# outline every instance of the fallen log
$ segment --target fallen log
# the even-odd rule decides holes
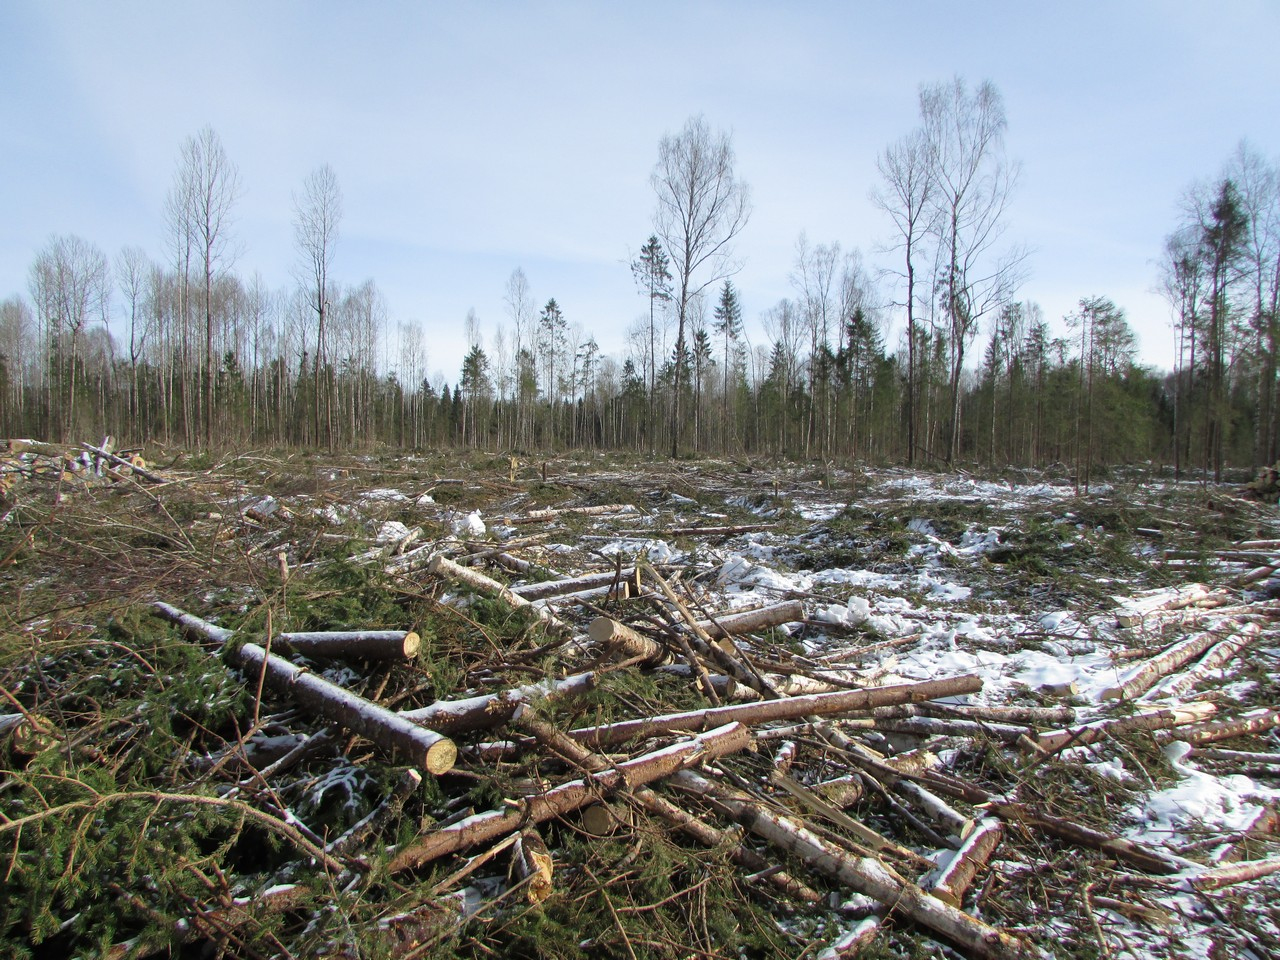
[[[621,569],[582,575],[577,577],[519,585],[511,588],[512,592],[530,601],[602,587],[607,587],[616,583],[619,587],[635,578],[635,567]]]
[[[446,737],[417,725],[401,716],[303,669],[253,643],[229,645],[233,632],[216,626],[166,603],[156,602],[153,608],[164,618],[223,647],[229,661],[249,674],[262,677],[267,685],[327,719],[331,720],[435,775],[444,773],[453,768],[457,753],[456,746]]]
[[[776,529],[777,525],[770,523],[756,523],[751,524],[691,527],[675,527],[664,530],[664,534],[669,537],[692,536],[727,536],[753,532],[758,532]]]
[[[400,717],[440,733],[453,734],[494,727],[507,723],[521,706],[540,701],[551,701],[581,696],[595,689],[598,683],[598,675],[594,672],[587,672],[556,680],[522,686],[495,693],[462,699],[437,701],[425,707],[398,712]]]
[[[1139,593],[1129,597],[1115,597],[1116,601],[1122,608],[1116,615],[1117,624],[1121,627],[1131,627],[1141,624],[1145,616],[1157,611],[1178,610],[1204,600],[1210,596],[1211,591],[1204,584],[1192,583],[1172,590],[1160,589]]]
[[[901,877],[873,857],[854,857],[835,847],[790,818],[765,808],[747,796],[720,786],[690,771],[685,771],[672,778],[673,785],[704,798],[758,836],[801,859],[813,869],[891,908],[892,912],[903,916],[956,944],[974,957],[1009,960],[1044,956],[1043,952],[1030,943],[972,917]]]
[[[982,679],[975,675],[963,675],[952,678],[924,681],[851,691],[843,691],[725,706],[618,722],[606,725],[581,728],[571,731],[569,735],[579,742],[593,746],[603,746],[674,731],[697,731],[735,720],[752,724],[869,709],[876,706],[919,701],[978,692],[982,687]]]
[[[1149,874],[1169,875],[1181,872],[1190,862],[1149,848],[1130,840],[1090,828],[1066,819],[1053,816],[1020,803],[994,802],[987,807],[990,813],[1008,822],[1017,823],[1029,829],[1036,830],[1082,847],[1099,851]]]
[[[525,893],[527,901],[535,904],[544,901],[553,891],[553,860],[549,849],[535,828],[529,827],[520,832],[512,850],[512,861],[516,877],[525,884]]]
[[[505,518],[508,524],[514,526],[555,519],[564,516],[576,515],[581,516],[597,516],[611,514],[637,512],[636,507],[630,504],[611,504],[605,505],[558,508],[550,508],[530,511],[522,516]]]
[[[710,620],[698,621],[698,626],[713,639],[747,634],[803,620],[804,614],[803,604],[796,600],[750,610],[717,616]]]
[[[1257,638],[1262,629],[1255,623],[1247,623],[1240,628],[1240,632],[1221,640],[1207,651],[1191,668],[1175,676],[1167,677],[1148,693],[1149,698],[1179,696],[1211,676]]]
[[[386,868],[393,873],[415,868],[467,847],[494,839],[530,823],[540,823],[573,811],[619,788],[643,785],[668,776],[688,766],[744,749],[750,744],[750,731],[740,723],[729,723],[678,743],[618,764],[611,768],[525,798],[512,810],[496,810],[473,816],[451,826],[436,828],[394,852]]]
[[[1280,710],[1272,709],[1262,709],[1233,720],[1201,723],[1175,730],[1163,730],[1157,734],[1158,742],[1165,743],[1176,740],[1193,745],[1216,742],[1257,734],[1280,726]]]
[[[987,818],[975,827],[966,838],[962,846],[951,856],[950,860],[922,885],[932,894],[945,902],[957,907],[961,906],[964,895],[979,871],[986,867],[1003,838],[1003,824],[994,818]]]
[[[1156,656],[1146,660],[1128,672],[1127,676],[1118,685],[1102,690],[1100,700],[1118,699],[1123,700],[1132,699],[1145,692],[1164,676],[1192,661],[1216,643],[1221,635],[1213,631],[1202,631],[1172,645]]]
[[[596,617],[588,627],[588,635],[600,650],[602,655],[623,659],[640,658],[642,666],[656,666],[671,658],[670,653],[664,645],[636,631],[625,624],[607,617]]]
[[[1280,767],[1280,754],[1272,754],[1244,751],[1194,747],[1188,752],[1189,756],[1213,760],[1223,761],[1256,767]]]
[[[421,646],[421,639],[416,632],[392,630],[354,630],[349,631],[297,632],[280,633],[273,637],[273,644],[280,644],[288,651],[307,657],[330,658],[352,658],[390,660],[411,659],[416,656]]]
[[[917,705],[915,709],[924,714],[947,717],[1018,724],[1067,724],[1075,719],[1076,712],[1073,707],[1066,705],[1050,707],[979,705],[956,705],[929,701]]]
[[[513,608],[527,610],[539,619],[547,631],[565,640],[578,639],[572,626],[558,618],[544,607],[537,606],[499,582],[476,571],[460,565],[441,554],[436,553],[427,564],[428,571],[435,575],[462,584],[478,592],[499,598]]]
[[[1085,745],[1118,735],[1141,730],[1156,731],[1175,726],[1192,724],[1216,712],[1216,705],[1209,703],[1194,703],[1184,707],[1155,710],[1124,717],[1099,720],[1076,727],[1040,733],[1033,741],[1041,750],[1052,753],[1070,746]]]
[[[630,796],[648,811],[662,818],[705,847],[728,849],[731,858],[746,869],[760,874],[783,893],[809,903],[817,903],[822,897],[809,887],[766,861],[750,848],[739,843],[723,830],[706,823],[645,786],[638,786],[629,791]],[[610,762],[598,754],[592,752],[556,728],[532,715],[529,711],[521,711],[515,721],[546,748],[588,773],[601,773],[610,768]],[[586,825],[590,833],[604,832]],[[588,807],[584,814],[596,807]],[[610,822],[603,827],[612,828]]]
[[[1225,866],[1205,870],[1190,878],[1182,884],[1183,888],[1201,891],[1213,890],[1270,876],[1280,872],[1280,857],[1262,860],[1244,861]]]

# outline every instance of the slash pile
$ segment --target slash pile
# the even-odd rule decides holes
[[[1275,603],[1265,596],[1275,565],[1258,561],[1272,517],[1225,498],[1207,506],[1224,537],[1191,556],[1177,539],[1195,494],[1171,485],[1142,516],[1122,514],[1123,491],[1077,499],[1062,487],[909,476],[735,472],[725,465],[639,473],[591,465],[572,475],[459,479],[385,470],[374,488],[333,471],[318,490],[204,473],[163,506],[194,551],[208,550],[209,583],[195,590],[186,556],[121,604],[84,596],[76,625],[51,606],[9,613],[19,639],[5,651],[5,779],[0,788],[0,839],[6,849],[5,944],[132,957],[204,942],[243,956],[896,956],[1053,957],[1238,955],[1275,931],[1276,819]],[[109,913],[88,904],[93,885],[115,898]],[[22,562],[46,577],[36,538]]]

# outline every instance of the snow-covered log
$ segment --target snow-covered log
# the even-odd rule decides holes
[[[1262,629],[1255,623],[1248,623],[1240,626],[1239,632],[1226,637],[1207,650],[1201,658],[1189,669],[1179,674],[1166,678],[1147,693],[1147,698],[1181,696],[1196,685],[1214,674],[1257,638]]]
[[[1115,735],[1141,730],[1155,731],[1182,725],[1192,724],[1202,720],[1216,712],[1216,704],[1206,702],[1189,704],[1184,707],[1154,710],[1123,717],[1100,720],[1074,727],[1041,733],[1034,741],[1041,750],[1052,752],[1071,746],[1084,745],[1102,740]]]
[[[1004,826],[998,819],[986,818],[969,833],[960,849],[953,854],[948,862],[923,884],[928,891],[940,899],[957,907],[961,906],[964,895],[979,871],[985,868],[1003,838]]]

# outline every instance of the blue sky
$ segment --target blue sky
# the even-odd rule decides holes
[[[1146,361],[1167,368],[1173,361],[1167,307],[1154,293],[1157,259],[1190,182],[1215,176],[1243,137],[1270,158],[1280,156],[1280,5],[1267,2],[1080,2],[582,3],[29,3],[0,0],[0,139],[0,297],[26,292],[29,264],[52,233],[76,233],[112,254],[126,244],[165,258],[163,207],[183,140],[207,124],[217,130],[242,179],[234,226],[240,275],[259,271],[273,288],[293,282],[292,197],[312,168],[331,163],[345,195],[345,211],[334,274],[351,285],[372,277],[387,297],[392,323],[420,322],[428,335],[429,367],[453,381],[463,353],[463,318],[474,307],[486,338],[504,321],[503,290],[512,269],[523,268],[539,305],[551,296],[609,352],[621,354],[624,330],[645,310],[625,263],[650,234],[654,200],[649,181],[659,139],[699,112],[734,136],[738,173],[751,187],[755,213],[736,246],[745,266],[737,279],[749,320],[789,295],[796,238],[860,248],[869,264],[883,263],[889,224],[869,201],[877,153],[916,124],[919,85],[962,75],[972,84],[990,78],[1004,95],[1008,118],[1007,153],[1023,165],[1007,234],[1033,250],[1022,297],[1039,302],[1054,325],[1085,295],[1107,295],[1127,310]]]

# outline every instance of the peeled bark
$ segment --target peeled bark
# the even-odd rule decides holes
[[[982,679],[975,675],[963,675],[953,678],[925,681],[852,691],[844,691],[726,706],[626,721],[595,727],[580,728],[570,732],[570,736],[584,744],[602,746],[674,731],[697,731],[735,720],[748,724],[795,719],[812,715],[828,715],[872,708],[876,706],[919,701],[978,692],[982,687]]]

